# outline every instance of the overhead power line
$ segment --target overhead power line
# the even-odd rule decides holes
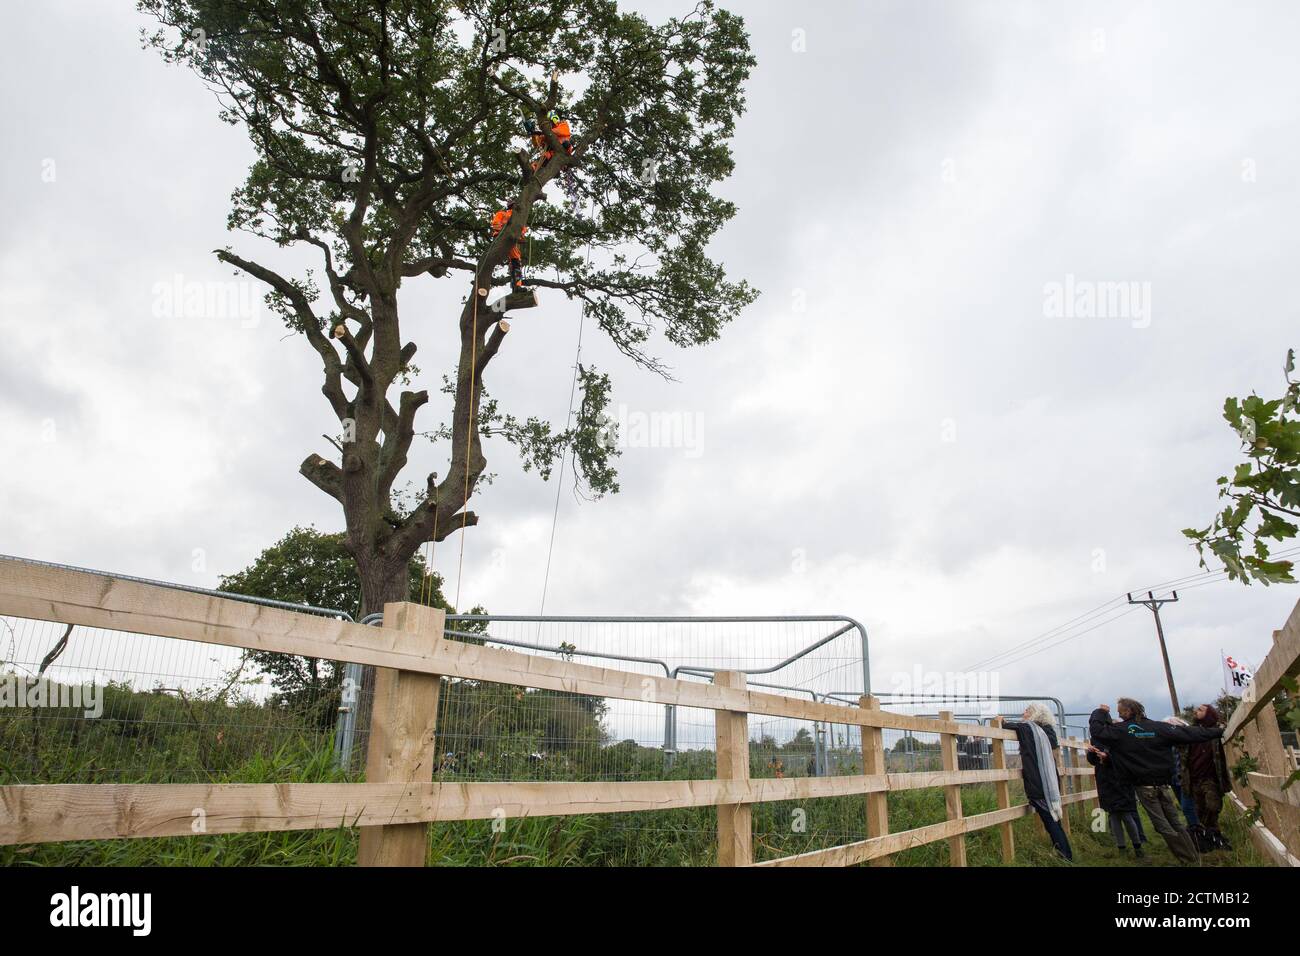
[[[1066,643],[1131,613],[1133,607],[1125,608],[1126,597],[1119,595],[1057,626],[970,665],[966,670],[971,671],[994,665],[1004,667]],[[1157,592],[1171,587],[1186,590],[1226,580],[1227,570],[1219,569],[1199,572],[1145,587],[1138,590]],[[1300,554],[1300,546],[1275,553],[1274,557],[1281,558]],[[1123,607],[1122,613],[1105,616]],[[1092,625],[1080,630],[1085,625]]]
[[[1113,616],[1097,622],[1091,626],[1075,633],[1065,635],[1059,640],[1026,652],[1009,660],[1000,662],[997,666],[1005,667],[1037,655],[1083,636],[1134,612],[1135,608],[1121,607]]]

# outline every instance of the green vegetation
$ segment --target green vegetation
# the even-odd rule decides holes
[[[235,697],[232,686],[192,693],[161,687],[152,691],[139,691],[119,682],[102,686],[103,714],[89,719],[78,708],[17,708],[0,711],[0,784],[27,783],[190,782],[245,778],[274,754],[295,750],[298,764],[311,763],[332,735],[313,726],[313,717],[282,705],[276,698],[262,705],[245,696]],[[11,679],[20,675],[0,673],[0,679]]]
[[[286,710],[276,705],[196,703],[192,720],[186,702],[162,695],[131,693],[117,689],[101,720],[41,716],[41,782],[106,781],[158,782],[184,780],[255,783],[336,782],[358,778],[338,769],[329,736],[293,735]],[[429,863],[458,866],[672,866],[714,864],[716,810],[707,807],[667,811],[437,824],[431,827]],[[341,822],[331,830],[60,843],[0,848],[0,865],[204,866],[209,865],[353,865],[358,832]],[[626,741],[607,745],[588,740],[539,762],[529,759],[543,740],[535,734],[501,738],[469,775],[472,779],[707,779],[714,776],[714,755],[707,751],[683,752],[666,774],[661,751]],[[766,803],[754,807],[755,857],[760,861],[864,839],[864,802],[859,796],[807,801]],[[896,792],[889,797],[891,828],[897,831],[938,823],[946,817],[942,790]],[[0,750],[11,762],[0,769],[0,783],[32,782],[31,764],[25,762],[35,721],[24,714],[0,723]],[[1083,809],[1072,812],[1076,863],[1109,867],[1134,864],[1111,846],[1108,834],[1091,832]],[[1036,817],[1014,822],[1019,865],[1059,866]],[[1225,814],[1225,830],[1238,849],[1205,857],[1202,865],[1269,865],[1252,847],[1242,815]],[[990,828],[967,837],[969,865],[1001,865],[999,831]],[[899,853],[894,863],[911,866],[946,865],[949,850],[945,840]],[[963,789],[964,813],[971,815],[996,809],[993,787],[980,785]],[[1147,822],[1149,859],[1142,865],[1174,865],[1174,860]],[[766,753],[754,742],[751,762],[756,776],[772,776]],[[468,779],[463,772],[443,769],[439,780]],[[237,725],[235,715],[248,716],[251,708],[260,718]],[[591,718],[601,708],[576,707]]]
[[[1275,560],[1271,548],[1296,537],[1298,529],[1293,520],[1300,516],[1300,382],[1291,378],[1295,368],[1295,351],[1289,349],[1284,367],[1285,391],[1280,398],[1266,401],[1253,393],[1245,399],[1230,397],[1225,400],[1223,417],[1241,440],[1244,460],[1237,464],[1231,476],[1218,477],[1219,497],[1227,502],[1224,509],[1204,529],[1185,529],[1183,533],[1193,541],[1201,557],[1201,567],[1206,567],[1207,550],[1221,562],[1229,578],[1248,585],[1253,581],[1294,583],[1292,560]]]

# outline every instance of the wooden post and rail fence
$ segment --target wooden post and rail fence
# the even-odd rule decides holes
[[[1273,633],[1273,645],[1225,727],[1224,740],[1230,766],[1246,756],[1254,758],[1259,770],[1247,773],[1244,782],[1234,779],[1234,790],[1239,802],[1246,807],[1256,802],[1260,810],[1260,819],[1251,834],[1257,846],[1280,865],[1300,866],[1300,781],[1286,786],[1296,768],[1283,743],[1273,701],[1285,688],[1286,680],[1300,677],[1300,603],[1296,604],[1283,628]]]
[[[1026,804],[1012,805],[1010,785],[1022,772],[1007,767],[1005,744],[1016,737],[997,720],[988,725],[956,723],[949,712],[937,720],[883,711],[873,697],[863,697],[857,707],[826,704],[750,690],[742,672],[719,671],[711,684],[641,674],[444,639],[444,613],[408,602],[386,605],[381,628],[79,571],[0,558],[0,615],[369,665],[377,668],[365,783],[255,784],[31,784],[0,786],[0,844],[193,835],[192,820],[201,810],[207,834],[360,827],[359,865],[422,865],[426,862],[429,824],[437,822],[716,807],[719,865],[753,866],[752,807],[761,802],[863,796],[866,840],[758,863],[762,866],[888,865],[893,853],[946,840],[952,865],[966,865],[965,835],[986,828],[999,828],[1004,861],[1015,859],[1011,822],[1034,811]],[[716,779],[627,782],[434,782],[438,700],[442,679],[460,679],[715,711]],[[749,714],[860,726],[863,735],[863,774],[823,777],[750,779]],[[936,772],[888,773],[883,738],[885,729],[939,735],[943,770]],[[942,787],[946,800],[946,820],[901,832],[890,831],[888,793]],[[1074,777],[1092,777],[1080,758],[1085,742],[1066,738],[1061,745],[1077,757],[1061,765],[1063,805],[1094,800],[1096,792],[1072,787]],[[992,769],[957,770],[957,736],[990,738]],[[964,816],[960,788],[978,784],[995,786],[998,810]]]

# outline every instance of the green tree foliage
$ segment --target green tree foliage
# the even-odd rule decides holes
[[[361,609],[361,590],[356,563],[347,548],[342,533],[322,533],[313,528],[295,527],[273,545],[265,549],[246,569],[220,579],[221,591],[342,611],[357,619]],[[342,664],[268,651],[247,651],[246,658],[268,675],[277,694],[273,703],[315,713],[325,722],[331,721],[342,676]],[[426,578],[423,557],[415,555],[408,564],[407,599],[450,610],[442,591],[442,579],[435,573]]]
[[[653,334],[680,348],[712,342],[757,294],[707,255],[708,243],[736,209],[712,191],[733,169],[730,145],[753,60],[741,19],[706,2],[657,24],[611,0],[555,0],[542,4],[470,0],[137,0],[160,27],[143,38],[167,60],[190,67],[215,94],[222,119],[247,130],[256,158],[232,200],[229,227],[277,246],[302,248],[316,257],[320,271],[291,275],[228,247],[217,257],[269,287],[268,301],[320,359],[322,393],[340,424],[337,460],[312,453],[300,465],[301,474],[341,504],[368,611],[403,595],[406,563],[425,541],[440,540],[479,519],[464,508],[487,468],[480,437],[487,432],[515,445],[527,466],[546,476],[563,455],[572,453],[576,473],[595,496],[617,490],[614,443],[606,440],[606,410],[612,386],[609,374],[584,365],[578,380],[584,394],[574,420],[559,430],[535,416],[518,416],[482,399],[484,379],[499,354],[509,351],[503,314],[483,308],[512,247],[528,226],[529,283],[579,302],[588,320],[636,365],[667,375],[667,366],[651,352]],[[416,280],[447,280],[465,297],[457,316],[417,315],[435,370],[449,373],[450,425],[417,431],[417,414],[430,400],[429,390],[404,387],[421,373],[413,363],[417,347],[399,321],[404,288]],[[448,437],[449,467],[422,480],[411,508],[395,507],[393,490],[418,434]],[[523,120],[538,122],[554,155],[532,170]],[[560,149],[546,119],[555,109],[571,121],[573,153]],[[507,199],[517,204],[509,224],[493,239],[486,224]],[[532,302],[516,293],[505,299],[507,311]],[[559,202],[565,181],[571,181],[575,202]]]
[[[312,527],[298,527],[292,529],[274,544],[267,548],[244,570],[220,578],[220,589],[227,592],[342,611],[357,619],[361,612],[361,591],[355,560],[348,550],[343,533],[323,533]],[[430,593],[421,593],[425,587],[425,565],[422,555],[416,554],[410,561],[408,567],[408,600],[451,610],[442,591],[443,580],[436,572],[429,576],[428,586]]]
[[[1224,403],[1224,418],[1241,439],[1245,460],[1237,464],[1231,476],[1218,477],[1219,495],[1226,505],[1205,529],[1185,529],[1183,533],[1195,543],[1202,567],[1207,567],[1207,551],[1221,562],[1229,577],[1247,585],[1256,580],[1266,585],[1277,582],[1294,583],[1293,561],[1273,559],[1271,548],[1296,536],[1297,527],[1293,520],[1300,517],[1300,382],[1291,378],[1295,368],[1294,350],[1289,350],[1284,369],[1286,388],[1282,397],[1267,401],[1253,394],[1244,399],[1229,397]]]
[[[811,734],[806,727],[800,727],[789,741],[781,748],[783,752],[810,754],[815,750],[815,744]]]

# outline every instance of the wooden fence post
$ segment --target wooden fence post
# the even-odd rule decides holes
[[[1061,746],[1056,753],[1056,760],[1058,772],[1058,785],[1062,801],[1060,823],[1067,836],[1071,835],[1070,806],[1065,800],[1069,790],[1070,782],[1073,778],[1065,774],[1067,747]]]
[[[958,770],[956,735],[944,732],[940,734],[942,762],[943,771],[950,772]],[[961,820],[963,813],[960,784],[945,786],[947,816],[948,820]],[[950,856],[950,865],[961,867],[967,866],[965,838],[964,833],[949,838]],[[941,721],[952,722],[954,719],[952,711],[941,711],[939,715]]]
[[[1012,823],[1007,822],[1000,825],[1002,855],[1004,863],[1013,864],[1015,856],[1014,835]],[[993,769],[1006,771],[1007,767],[1005,748],[1005,740],[995,738],[991,743],[991,763]],[[1009,782],[1004,780],[995,783],[998,809],[1009,809],[1011,805]],[[1004,719],[1000,716],[992,719],[992,726],[1002,728]]]
[[[1269,703],[1248,725],[1247,739],[1253,746],[1251,752],[1258,762],[1258,772],[1284,780],[1289,777],[1290,770],[1282,742],[1280,728],[1273,705]],[[1295,834],[1300,833],[1300,809],[1271,799],[1259,798],[1258,801],[1265,826],[1293,853],[1297,844]]]
[[[1081,819],[1090,827],[1093,818],[1090,812],[1094,809],[1099,809],[1099,805],[1094,797],[1080,802]],[[1086,749],[1076,749],[1073,753],[1073,757],[1075,768],[1082,771],[1090,771],[1090,766],[1087,761]],[[1085,792],[1096,789],[1093,785],[1094,779],[1086,774],[1075,777],[1075,788],[1077,792]],[[1072,738],[1080,744],[1086,746],[1086,738]]]
[[[869,776],[887,774],[886,757],[883,742],[883,732],[881,728],[862,726],[863,773]],[[866,830],[868,838],[881,837],[889,833],[887,792],[866,794]],[[880,710],[879,700],[873,696],[861,696],[858,705],[864,710]],[[892,857],[887,855],[873,859],[870,865],[880,867],[892,866]]]
[[[1094,797],[1087,800],[1082,801],[1080,805],[1083,819],[1090,828],[1095,815],[1093,812],[1100,809],[1098,800]],[[1095,789],[1095,770],[1093,776],[1086,775],[1077,778],[1076,786],[1079,791],[1084,792]],[[1074,758],[1076,767],[1081,770],[1090,770],[1086,750],[1076,750]],[[1082,745],[1087,746],[1088,738],[1075,738]]]
[[[750,776],[747,713],[719,710],[715,714],[715,724],[717,779],[722,780],[748,781]],[[722,866],[749,866],[752,862],[752,807],[748,804],[731,804],[717,806],[717,865]],[[738,671],[716,671],[712,683],[722,687],[743,690],[748,685],[745,674]]]
[[[436,758],[435,731],[441,678],[436,675],[376,667],[365,780],[370,783],[430,783]],[[428,823],[361,827],[358,866],[425,866],[428,850]],[[405,602],[384,605],[384,626],[420,634],[432,646],[444,636],[445,612],[441,609]]]

